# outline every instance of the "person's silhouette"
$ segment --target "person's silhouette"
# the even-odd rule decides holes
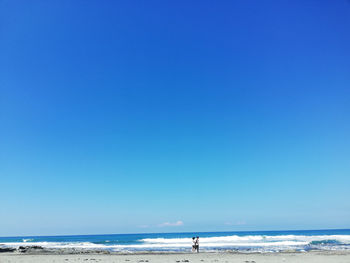
[[[198,254],[199,252],[199,238],[197,235],[196,239],[195,244],[196,242],[196,247],[195,247]]]
[[[195,237],[192,237],[192,252],[195,252],[196,250],[196,242]]]

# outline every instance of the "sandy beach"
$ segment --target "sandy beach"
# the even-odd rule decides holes
[[[29,254],[7,253],[0,254],[0,263],[17,263],[56,262],[97,262],[120,263],[163,263],[167,262],[172,263],[239,263],[282,263],[286,262],[293,263],[299,263],[303,262],[308,263],[350,263],[350,252],[335,252],[327,251],[315,252],[295,253],[270,253],[260,254],[256,253],[252,254],[232,253],[209,253],[189,254],[185,253],[167,254],[140,254],[118,255],[83,254],[71,254],[67,255],[63,254],[57,255]]]

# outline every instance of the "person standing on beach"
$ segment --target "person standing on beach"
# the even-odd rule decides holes
[[[198,254],[199,252],[199,238],[197,235],[195,243],[196,244],[195,247]]]
[[[192,252],[195,252],[196,250],[196,242],[195,237],[192,237]]]

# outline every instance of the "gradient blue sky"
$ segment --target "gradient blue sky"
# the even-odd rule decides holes
[[[20,1],[1,0],[0,5],[0,201],[0,235],[86,234],[103,233],[293,229],[350,228],[350,2],[345,0],[253,1]]]

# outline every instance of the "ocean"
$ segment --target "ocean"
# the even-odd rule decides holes
[[[255,231],[233,232],[209,232],[187,233],[163,233],[141,234],[123,234],[89,235],[53,236],[0,237],[0,247],[8,247],[31,246],[35,245],[47,248],[70,248],[94,250],[107,250],[117,252],[140,252],[144,251],[165,252],[191,252],[192,236],[199,236],[200,251],[204,251],[208,252],[215,251],[257,252],[307,251],[312,250],[350,250],[350,229],[343,229],[341,230],[316,230],[282,231]]]

